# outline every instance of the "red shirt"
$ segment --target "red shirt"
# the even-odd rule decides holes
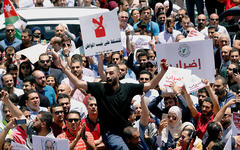
[[[198,112],[196,117],[194,119],[196,126],[196,130],[197,136],[201,139],[202,139],[207,129],[207,127],[208,123],[212,122],[215,116],[214,113],[207,119],[209,120],[204,119],[206,118],[202,116],[202,113]]]
[[[92,136],[93,134],[94,140],[98,140],[99,139],[101,135],[100,134],[100,126],[99,122],[95,123],[90,120],[88,116],[86,117],[88,118],[84,118],[81,122],[81,126],[83,122],[85,123],[86,127],[86,131],[87,131],[91,132]]]
[[[72,142],[75,138],[75,136],[73,136],[69,133],[68,129],[67,131],[57,136],[57,138],[63,139],[67,139],[70,145]],[[75,150],[86,150],[87,148],[85,143],[82,139],[81,137],[75,146],[74,149]],[[87,137],[91,142],[92,143],[95,145],[94,143],[94,139],[91,133],[87,131],[86,130],[86,135]]]
[[[65,123],[63,127],[59,127],[56,123],[53,122],[51,126],[54,136],[56,137],[60,134],[66,131],[67,129],[66,124],[65,126]]]

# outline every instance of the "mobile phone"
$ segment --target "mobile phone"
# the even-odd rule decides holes
[[[47,48],[47,49],[52,50],[52,45],[49,44]]]
[[[18,119],[20,120],[16,120],[16,125],[26,124],[26,119]]]
[[[233,68],[233,73],[237,73],[235,74],[239,73],[239,71],[240,69],[236,68]]]

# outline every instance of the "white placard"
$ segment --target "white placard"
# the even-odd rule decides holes
[[[28,150],[30,149],[25,146],[25,145],[13,142],[11,142],[11,147],[12,145],[11,150]]]
[[[135,50],[142,49],[150,49],[149,41],[150,42],[151,41],[151,37],[146,35],[134,35],[132,41],[130,42],[134,42],[135,48]]]
[[[32,64],[36,63],[39,59],[39,57],[41,54],[46,52],[47,47],[46,43],[45,45],[42,44],[38,44],[30,47],[17,52],[16,54],[24,55],[25,56],[30,60]]]
[[[69,148],[69,144],[67,139],[51,138],[50,138],[43,136],[39,136],[33,135],[32,139],[33,141],[33,145],[34,149],[39,150],[44,150],[47,148],[45,147],[53,148],[53,150],[68,150]]]
[[[188,79],[187,77],[185,81],[184,80],[185,86],[185,87],[188,93],[191,93],[197,91],[202,88],[206,86],[204,83],[202,83],[201,79],[195,75],[191,75]]]
[[[194,74],[198,76],[198,77],[206,79],[210,81],[210,82],[214,82],[215,67],[214,58],[214,54],[212,40],[199,40],[201,41],[184,42],[180,42],[168,44],[158,44],[156,45],[157,53],[157,59],[159,67],[160,69],[160,61],[163,59],[167,59],[169,66],[191,70],[193,75]]]
[[[190,76],[191,76],[191,70],[183,69],[179,68],[169,67],[167,71],[159,83],[159,85],[161,89],[165,89],[167,93],[168,92],[170,92],[168,86],[169,88],[171,84],[174,83],[179,87],[182,87],[184,83],[185,80]]]
[[[103,52],[120,51],[122,48],[120,30],[119,26],[117,13],[117,9],[114,9],[113,11],[102,13],[87,16],[79,18],[81,26],[81,31],[83,42],[83,46],[85,51],[85,55],[88,56],[96,55]]]

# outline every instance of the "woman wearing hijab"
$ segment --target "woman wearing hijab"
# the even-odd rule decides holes
[[[182,113],[181,109],[177,106],[172,106],[169,110],[168,112],[167,119],[165,119],[161,120],[160,126],[158,131],[157,144],[161,149],[162,150],[168,150],[168,148],[170,148],[174,149],[179,138],[181,132],[182,126]]]
[[[185,122],[182,124],[182,128],[181,132],[182,132],[186,129],[187,131],[189,129],[195,131],[196,133],[196,130],[194,126],[191,122]],[[203,149],[202,140],[196,136],[196,138],[193,144],[194,149],[201,150]],[[180,147],[180,141],[177,142],[177,147]]]

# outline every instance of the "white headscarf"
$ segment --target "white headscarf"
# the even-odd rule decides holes
[[[173,138],[179,137],[181,132],[182,126],[181,127],[182,123],[182,113],[181,109],[177,106],[173,106],[169,109],[168,114],[170,113],[174,113],[176,116],[176,124],[172,125],[172,126],[168,124],[166,129],[165,127],[162,132],[162,141],[166,143],[167,143],[168,137],[168,131],[169,131]]]

